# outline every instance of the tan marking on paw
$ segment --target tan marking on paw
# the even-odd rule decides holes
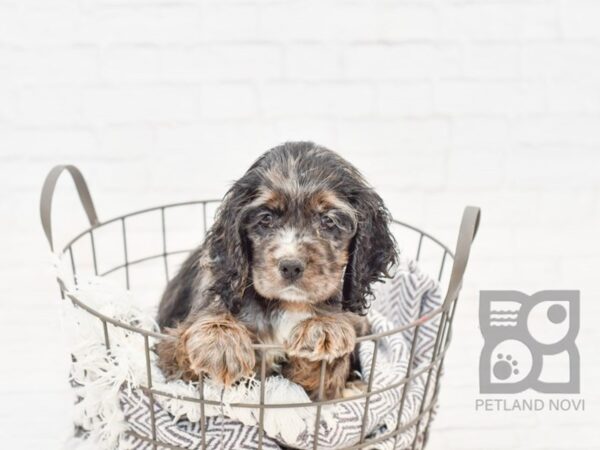
[[[348,398],[353,397],[359,395],[365,394],[368,389],[368,384],[361,380],[356,381],[351,381],[347,382],[342,392],[342,398]]]
[[[304,388],[312,400],[319,400],[321,361],[311,361],[301,358],[292,357],[284,366],[283,375],[291,381],[300,385]],[[323,399],[329,400],[341,397],[350,373],[350,355],[346,355],[326,363],[323,391]]]
[[[322,316],[308,319],[301,322],[292,329],[290,337],[286,343],[286,350],[289,355],[294,357],[303,358],[312,361],[320,361],[325,360],[330,362],[340,357],[347,355],[353,351],[356,343],[356,334],[354,328],[348,321],[331,316]]]
[[[255,365],[255,356],[250,335],[247,329],[229,316],[217,316],[215,317],[208,317],[194,323],[186,329],[181,338],[185,347],[191,370],[199,375],[206,373],[212,379],[226,386],[230,386],[241,378],[253,374]]]

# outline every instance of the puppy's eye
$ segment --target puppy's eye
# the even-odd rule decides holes
[[[325,215],[321,216],[321,227],[325,229],[333,229],[336,225],[335,221],[329,216]]]
[[[271,227],[273,225],[274,219],[273,215],[270,213],[264,213],[260,218],[259,223],[261,226],[267,228],[267,227]]]

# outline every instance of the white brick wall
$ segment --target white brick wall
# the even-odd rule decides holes
[[[600,6],[597,1],[563,0],[280,1],[104,0],[0,0],[0,193],[1,275],[0,333],[2,357],[0,392],[0,439],[10,448],[59,448],[69,430],[69,398],[64,380],[67,362],[56,313],[56,291],[37,214],[38,195],[44,175],[56,162],[78,163],[89,180],[101,219],[142,206],[183,199],[219,196],[259,153],[284,140],[311,139],[336,149],[355,163],[380,191],[397,217],[424,227],[452,244],[464,204],[480,204],[484,213],[455,326],[455,340],[448,357],[440,410],[432,434],[431,449],[598,449],[600,359],[594,345],[600,337],[595,320],[599,314],[597,272],[600,265]],[[482,343],[477,324],[477,291],[496,288],[535,290],[571,287],[582,291],[582,324],[579,340],[586,413],[475,413],[478,355]],[[84,224],[69,182],[59,187],[56,220],[59,240]]]

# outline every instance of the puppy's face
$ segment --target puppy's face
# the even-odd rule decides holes
[[[308,192],[291,194],[275,189],[265,188],[248,209],[244,222],[245,233],[250,243],[252,251],[252,280],[254,288],[259,294],[268,299],[276,299],[293,302],[316,303],[326,301],[340,292],[345,268],[349,257],[349,246],[357,227],[355,212],[351,206],[334,192],[329,190],[315,190]]]

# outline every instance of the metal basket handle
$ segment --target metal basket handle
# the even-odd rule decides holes
[[[81,202],[91,226],[99,225],[99,221],[96,212],[86,181],[78,168],[72,165],[56,165],[48,174],[43,185],[40,202],[40,211],[42,226],[52,251],[54,251],[51,217],[53,196],[57,181],[65,169],[71,176],[75,184]]]
[[[457,296],[462,286],[463,278],[468,261],[472,244],[476,235],[479,226],[481,211],[479,207],[467,206],[464,210],[458,237],[453,265],[447,292],[443,307],[445,309],[449,307],[451,303]]]

